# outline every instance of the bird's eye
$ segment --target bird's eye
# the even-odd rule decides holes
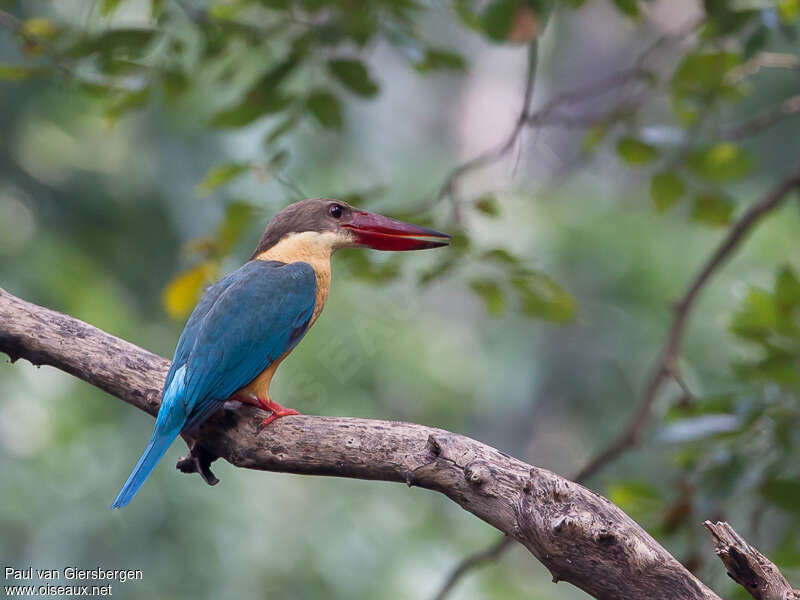
[[[340,205],[336,204],[332,204],[329,208],[329,212],[331,216],[337,219],[341,218],[343,211],[342,207]]]

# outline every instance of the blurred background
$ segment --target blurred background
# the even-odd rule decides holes
[[[202,287],[245,262],[271,215],[301,197],[329,196],[454,233],[452,249],[395,255],[346,250],[336,255],[330,301],[318,323],[283,366],[272,387],[275,399],[304,413],[411,421],[468,435],[524,460],[569,477],[625,427],[669,328],[674,302],[738,215],[796,167],[800,129],[787,102],[800,92],[796,2],[593,1],[326,1],[22,0],[0,2],[0,284],[17,296],[71,315],[168,357]],[[396,484],[252,472],[214,463],[221,483],[212,488],[171,468],[185,450],[177,442],[129,508],[107,510],[150,435],[151,417],[55,369],[0,361],[0,554],[4,567],[142,569],[144,580],[113,586],[119,598],[433,598],[460,559],[495,542],[500,534],[441,495]],[[699,523],[724,517],[800,586],[800,404],[797,399],[800,358],[800,216],[795,199],[766,219],[706,288],[690,321],[679,363],[683,386],[671,381],[659,394],[642,442],[585,482],[621,506],[716,591],[737,598]],[[449,598],[585,598],[583,592],[552,578],[521,546],[459,581]],[[448,180],[458,165],[510,140],[528,89],[533,118],[495,159]]]

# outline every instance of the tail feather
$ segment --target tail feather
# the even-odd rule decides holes
[[[177,371],[165,390],[162,402],[151,439],[127,480],[112,505],[111,509],[124,507],[130,502],[138,491],[184,426],[186,422],[186,415],[182,402],[182,397],[185,390],[184,379],[186,367],[182,365]]]
[[[112,509],[125,507],[133,498],[179,433],[180,428],[172,433],[165,434],[155,431],[149,443],[112,505]]]

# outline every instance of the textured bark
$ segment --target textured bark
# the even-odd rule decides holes
[[[726,522],[713,523],[705,520],[704,525],[711,535],[716,553],[725,566],[730,577],[745,588],[756,600],[800,600],[800,590],[794,590],[776,566],[757,550],[751,546]]]
[[[552,572],[554,581],[568,581],[599,599],[714,599],[718,598],[620,509],[602,497],[547,470],[534,467],[475,440],[442,430],[409,423],[343,418],[297,416],[281,419],[262,431],[259,426],[265,413],[245,405],[222,411],[200,428],[193,459],[181,461],[183,470],[193,470],[191,460],[208,466],[204,457],[222,457],[236,466],[270,471],[402,482],[441,492],[467,510],[521,543]],[[15,360],[19,358],[64,370],[155,416],[158,411],[161,386],[170,362],[71,317],[26,302],[0,289],[0,350]]]

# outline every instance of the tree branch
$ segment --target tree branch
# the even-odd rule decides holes
[[[619,435],[615,438],[581,470],[573,478],[582,481],[599,470],[627,449],[638,444],[644,429],[648,423],[652,407],[664,383],[671,379],[681,381],[677,364],[678,358],[689,316],[702,290],[719,268],[723,265],[762,217],[785,202],[790,192],[800,186],[800,165],[792,173],[746,210],[730,229],[716,249],[699,270],[683,295],[674,305],[674,316],[665,342],[648,378],[642,398],[631,419]]]
[[[705,521],[703,525],[711,535],[716,553],[726,568],[730,577],[742,586],[757,600],[800,600],[800,590],[794,589],[780,572],[777,567],[756,549],[748,544],[727,522],[717,522]]]
[[[601,600],[672,598],[718,600],[716,596],[630,518],[608,500],[549,471],[528,465],[480,442],[447,431],[407,423],[345,418],[299,416],[282,419],[260,433],[263,411],[243,405],[234,410],[223,410],[201,427],[194,445],[209,455],[207,461],[220,456],[235,466],[261,470],[400,482],[442,492],[465,509],[520,542],[553,573],[554,580],[566,580]],[[157,414],[161,386],[170,362],[78,320],[22,300],[0,289],[0,350],[15,360],[22,357],[37,365],[50,365],[72,374],[152,415]]]
[[[638,445],[644,429],[649,421],[651,410],[661,386],[669,379],[673,379],[680,387],[685,397],[692,398],[691,392],[681,376],[677,367],[678,356],[689,315],[702,289],[716,271],[736,249],[738,245],[764,215],[780,206],[786,199],[789,192],[800,186],[800,166],[798,169],[748,209],[729,231],[727,235],[697,274],[684,294],[675,305],[675,314],[664,346],[653,368],[641,400],[632,417],[623,430],[596,454],[569,479],[576,482],[584,482],[628,450]],[[488,561],[498,558],[515,543],[513,538],[502,538],[493,544],[466,557],[451,572],[435,600],[442,600],[461,578],[472,569]]]

